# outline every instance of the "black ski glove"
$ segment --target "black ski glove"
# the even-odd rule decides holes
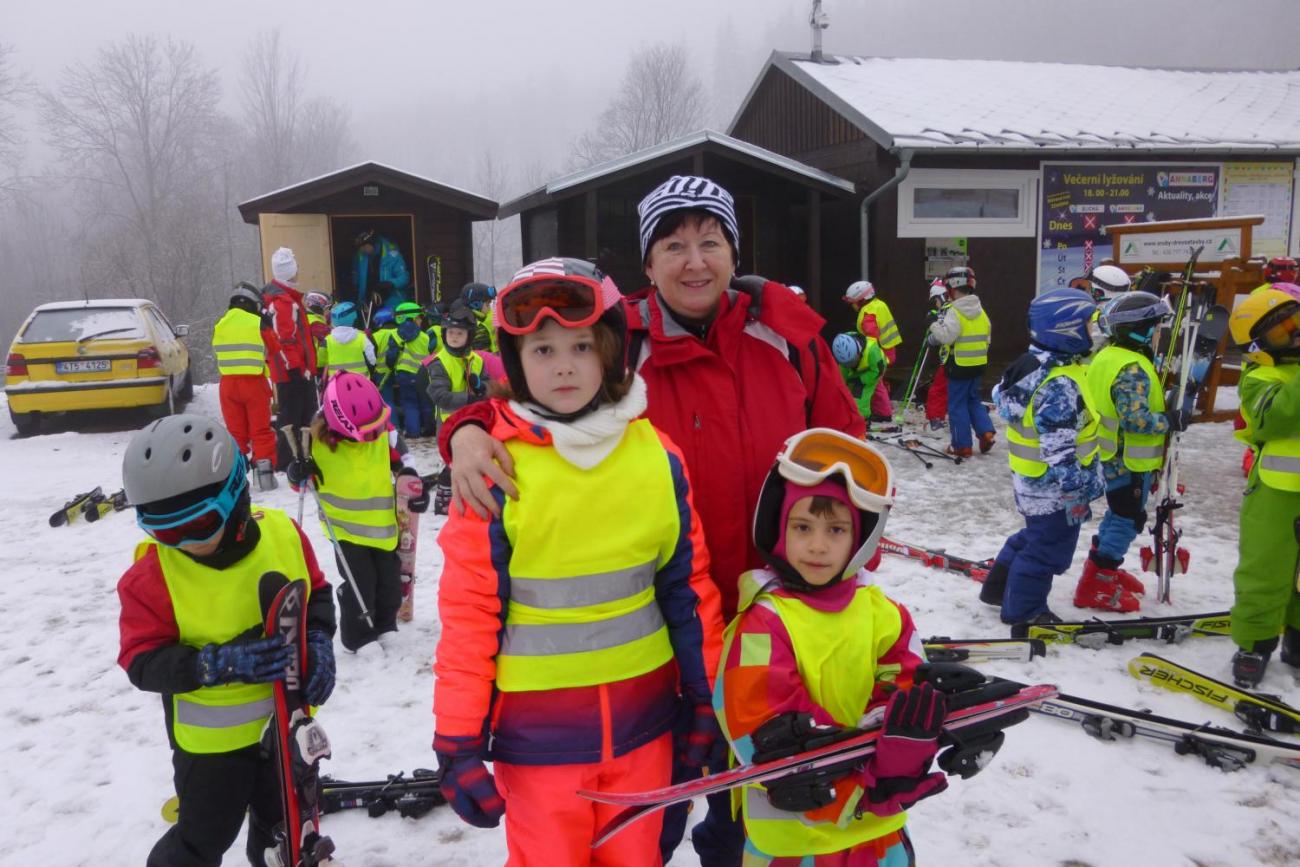
[[[408,467],[402,467],[398,472],[398,476],[409,476],[420,480],[421,485],[420,494],[407,499],[407,508],[410,513],[422,514],[427,511],[430,500],[430,487],[414,468]]]
[[[209,644],[200,649],[196,659],[196,676],[203,686],[217,686],[235,682],[252,683],[266,683],[284,679],[292,656],[292,648],[280,637],[265,637],[262,626],[255,626],[224,644]]]
[[[323,481],[323,473],[311,457],[293,459],[285,469],[288,481],[295,489],[301,487],[308,478],[312,479],[318,487]]]
[[[1164,415],[1169,426],[1170,431],[1182,432],[1187,430],[1191,419],[1184,413],[1182,409],[1172,409],[1165,412]]]
[[[475,400],[486,397],[488,379],[470,371],[467,378],[468,388]]]
[[[751,762],[757,764],[792,755],[859,735],[859,730],[831,725],[818,725],[808,713],[787,712],[772,718],[753,732],[752,739],[755,749]],[[764,783],[769,801],[775,808],[792,812],[806,812],[831,804],[835,798],[834,783],[858,770],[863,762],[859,757],[816,770],[794,774]]]

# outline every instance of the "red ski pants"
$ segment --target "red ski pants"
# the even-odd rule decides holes
[[[946,419],[948,412],[947,385],[947,378],[945,369],[941,363],[935,373],[928,391],[925,410],[926,419],[929,421]]]
[[[219,385],[220,404],[225,425],[245,455],[251,450],[255,462],[262,459],[270,460],[274,465],[276,457],[276,439],[271,423],[271,386],[265,377],[253,375],[227,375],[221,377]]]
[[[672,757],[672,735],[667,733],[621,757],[597,763],[531,766],[494,762],[497,785],[506,802],[505,824],[508,850],[507,867],[549,867],[556,864],[571,867],[658,867],[661,863],[659,843],[663,812],[634,823],[597,849],[590,846],[598,830],[624,808],[592,802],[575,794],[581,788],[609,791],[640,791],[664,787],[670,784]]]

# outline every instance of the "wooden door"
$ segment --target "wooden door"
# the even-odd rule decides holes
[[[325,214],[272,214],[262,213],[259,217],[262,257],[265,281],[269,282],[272,278],[270,259],[275,250],[283,246],[293,250],[299,270],[296,286],[302,292],[318,291],[332,296],[334,292],[334,279],[328,218]]]

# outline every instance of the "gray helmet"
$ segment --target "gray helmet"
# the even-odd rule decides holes
[[[262,300],[261,292],[253,285],[244,281],[240,281],[235,287],[232,293],[231,297],[244,299],[260,307]]]
[[[151,424],[137,433],[130,442],[123,457],[123,484],[128,501],[135,506],[166,500],[213,485],[227,482],[235,465],[245,460],[232,435],[214,419],[194,414],[181,414],[166,417]]]

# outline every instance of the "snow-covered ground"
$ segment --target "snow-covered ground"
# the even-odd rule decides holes
[[[120,487],[120,457],[140,419],[99,417],[29,439],[17,440],[5,412],[0,412],[0,473],[6,493],[0,511],[0,608],[6,619],[0,638],[1,865],[139,865],[164,829],[159,806],[173,793],[159,698],[134,690],[116,664],[118,605],[114,587],[141,536],[130,513],[110,515],[103,522],[50,530],[45,519],[70,495],[98,484],[110,491]],[[913,809],[910,823],[922,865],[1215,867],[1300,864],[1300,771],[1258,765],[1227,774],[1151,741],[1101,743],[1074,726],[1036,716],[1013,730],[991,768]],[[428,515],[421,526],[416,619],[397,636],[397,651],[378,661],[338,653],[338,687],[321,716],[335,747],[326,772],[340,778],[371,779],[395,771],[432,766],[431,661],[438,634],[435,599],[441,560],[435,537],[441,520]],[[978,559],[996,554],[1002,538],[1019,526],[1007,477],[1004,443],[959,467],[938,460],[928,471],[913,456],[885,447],[899,478],[900,497],[887,531],[897,538]],[[1170,613],[1220,610],[1231,606],[1240,490],[1240,454],[1227,423],[1192,427],[1183,452],[1189,504],[1180,514],[1192,557],[1191,574],[1177,578]],[[1067,645],[1034,662],[989,664],[987,670],[1024,681],[1058,683],[1064,692],[1189,720],[1231,726],[1237,721],[1212,707],[1135,681],[1126,671],[1127,660],[1148,649],[1226,679],[1233,645],[1225,638],[1202,638],[1171,646],[1135,643],[1092,651]],[[359,811],[327,817],[326,828],[349,867],[500,864],[505,856],[503,831],[475,830],[443,809],[419,819],[369,818]],[[975,582],[887,556],[878,575],[883,587],[909,607],[924,636],[995,637],[1007,635],[994,610],[978,602]],[[1300,688],[1283,665],[1274,661],[1263,687],[1300,706]],[[1078,613],[1069,602],[1086,542],[1071,574],[1057,582],[1051,607],[1064,617]],[[339,578],[311,505],[305,527],[332,582]],[[215,387],[200,387],[190,410],[219,417]],[[297,496],[284,488],[255,499],[295,513]],[[432,471],[437,461],[431,444],[415,445],[422,471]],[[672,864],[697,863],[688,841]],[[242,840],[226,861],[242,864]],[[1149,602],[1144,613],[1164,613],[1166,608]]]

